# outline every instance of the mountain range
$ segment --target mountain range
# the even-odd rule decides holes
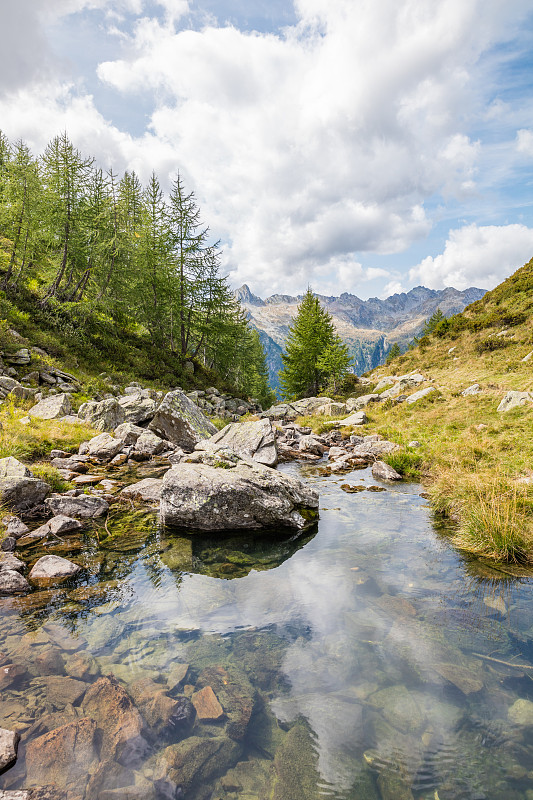
[[[446,317],[460,312],[468,305],[482,297],[486,290],[473,287],[460,291],[450,287],[440,290],[434,290],[419,286],[405,293],[395,294],[383,300],[376,297],[364,301],[352,294],[343,293],[338,297],[317,295],[324,308],[330,313],[338,333],[347,345],[354,360],[355,373],[361,374],[383,363],[392,344],[397,341],[403,350],[422,329],[425,322],[439,308]],[[282,366],[281,355],[289,328],[294,321],[302,295],[295,296],[276,294],[264,299],[252,293],[245,283],[235,294],[247,313],[250,324],[258,330],[266,354],[271,386],[277,390],[279,386],[278,373]]]

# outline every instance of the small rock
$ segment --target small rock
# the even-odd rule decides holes
[[[11,553],[5,552],[0,554],[0,571],[7,570],[13,570],[18,572],[22,572],[25,566],[24,562],[19,559]]]
[[[61,557],[53,555],[48,555],[40,558],[36,563],[30,572],[29,576],[30,580],[35,581],[58,579],[64,579],[75,575],[82,569],[79,566]]]
[[[526,699],[520,698],[508,709],[508,716],[511,722],[522,727],[533,727],[533,702]]]
[[[461,391],[461,395],[464,396],[469,396],[477,394],[481,391],[480,385],[476,383]]]
[[[497,409],[497,412],[504,413],[514,408],[525,406],[526,404],[533,403],[533,393],[525,391],[524,392],[516,391],[509,391],[501,401]]]
[[[1,541],[0,545],[0,549],[5,552],[9,553],[13,553],[17,545],[17,541],[14,537],[8,536]]]
[[[99,459],[105,461],[109,460],[115,456],[123,447],[123,443],[120,439],[116,439],[106,432],[92,438],[88,443],[88,455]]]
[[[411,405],[436,392],[438,390],[434,387],[427,387],[413,394],[406,398],[405,402],[407,405]]]
[[[33,477],[33,473],[23,464],[14,457],[11,456],[0,459],[0,478]]]
[[[17,539],[19,538],[29,531],[28,526],[23,523],[18,517],[14,516],[9,519],[6,525],[6,533],[10,536],[12,536]]]
[[[26,579],[16,571],[11,569],[0,570],[0,595],[8,595],[24,594],[30,591],[30,586]]]

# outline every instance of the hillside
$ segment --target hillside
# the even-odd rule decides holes
[[[419,386],[405,389],[406,396],[423,387],[435,389],[416,403],[401,402],[401,396],[370,404],[366,408],[371,429],[402,445],[401,450],[386,459],[407,476],[422,473],[428,485],[432,507],[458,524],[455,540],[464,549],[493,558],[514,561],[533,560],[533,326],[533,259],[497,287],[470,305],[461,313],[441,322],[432,335],[422,338],[417,347],[370,374],[371,389],[377,385],[382,397],[386,397],[387,383],[383,378],[418,373],[425,379]],[[519,393],[514,407],[500,405],[510,390]]]
[[[426,320],[439,308],[447,317],[462,311],[468,304],[481,298],[485,294],[483,289],[470,288],[461,292],[451,288],[437,291],[421,287],[417,287],[406,293],[396,294],[384,300],[374,298],[364,301],[349,293],[344,293],[339,297],[318,296],[322,304],[331,315],[340,336],[348,344],[355,361],[356,373],[360,374],[382,363],[392,343],[397,342],[404,348],[421,330]],[[271,386],[278,388],[277,373],[282,366],[281,354],[289,328],[295,319],[301,296],[273,295],[264,300],[251,292],[247,285],[243,285],[236,293],[241,305],[246,309],[250,323],[259,331],[266,354]]]

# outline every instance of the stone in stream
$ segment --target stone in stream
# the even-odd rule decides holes
[[[96,736],[97,726],[94,720],[87,718],[82,718],[74,722],[64,725],[28,742],[26,749],[26,786],[31,787],[45,785],[52,785],[65,788],[71,796],[83,796],[89,775],[89,770],[98,761],[97,740]]]
[[[174,741],[188,735],[194,724],[196,713],[193,703],[184,696],[173,698],[167,694],[164,687],[149,678],[143,678],[128,685],[129,692],[141,714],[158,739],[171,737]]]
[[[198,530],[256,529],[282,526],[303,531],[318,520],[318,492],[299,481],[249,459],[226,454],[224,462],[227,468],[216,467],[205,463],[192,463],[182,462],[172,468],[164,475],[160,506],[161,517],[164,524],[185,527]],[[217,454],[215,458],[222,460],[221,454]]]
[[[4,728],[0,728],[0,771],[4,770],[16,761],[18,745],[20,738],[20,734]]]
[[[372,475],[374,479],[389,481],[396,481],[402,479],[401,475],[389,465],[382,461],[376,461],[372,467]]]
[[[9,516],[2,521],[6,524],[6,531],[7,535],[12,536],[17,539],[26,534],[29,530],[28,526],[23,523],[18,517],[14,516]]]
[[[109,758],[117,761],[124,766],[131,766],[141,761],[148,755],[149,746],[142,734],[143,730],[143,719],[127,693],[112,676],[101,677],[90,687],[85,696],[82,705],[84,713],[96,720],[102,744],[102,751]]]
[[[4,505],[18,511],[28,510],[41,504],[52,489],[47,483],[39,479],[27,477],[8,477],[6,478],[0,478],[0,502]]]
[[[36,418],[46,420],[57,419],[71,414],[72,407],[70,398],[68,394],[64,393],[50,396],[42,400],[34,406],[28,412],[29,418]]]
[[[222,704],[223,709],[229,720],[225,730],[232,739],[240,741],[244,739],[247,727],[251,717],[255,701],[255,691],[244,673],[234,668],[225,669],[221,666],[217,665],[210,667],[206,667],[200,674],[197,681],[197,687],[207,687],[201,691],[210,690],[218,703]],[[195,700],[202,692],[198,692],[191,698],[200,716]]]
[[[191,736],[178,743],[170,745],[159,754],[154,772],[154,782],[162,797],[177,798],[190,796],[190,792],[210,784],[214,780],[224,774],[237,763],[242,753],[242,747],[230,738],[222,736],[203,737]]]
[[[193,694],[191,700],[196,712],[198,719],[203,722],[207,722],[218,721],[224,717],[224,711],[217,698],[213,690],[210,686],[206,686]]]
[[[318,788],[321,782],[317,766],[317,753],[315,744],[307,728],[302,723],[297,723],[289,731],[275,755],[274,766],[276,778],[272,795],[272,800],[319,800],[321,793]]]
[[[80,530],[83,526],[78,520],[61,514],[59,514],[36,529],[26,534],[20,538],[18,544],[22,547],[44,538],[51,534],[57,535],[76,530]]]
[[[261,420],[238,423],[231,423],[208,439],[201,441],[194,449],[213,453],[221,449],[228,449],[240,456],[251,458],[267,466],[272,467],[278,463],[275,432],[270,419],[261,419]]]
[[[13,553],[15,549],[17,544],[17,540],[13,537],[8,536],[1,541],[0,546],[0,550],[5,552],[9,552]]]
[[[29,574],[29,579],[33,582],[39,583],[54,580],[61,580],[76,575],[81,571],[81,567],[68,560],[56,555],[47,555],[40,558],[35,564]]]
[[[47,499],[46,505],[54,515],[62,515],[79,519],[87,519],[101,516],[107,513],[109,506],[107,502],[100,497],[88,495],[81,495],[77,497],[73,497],[68,495],[55,494]]]
[[[148,428],[159,436],[184,449],[191,452],[200,441],[217,433],[217,429],[194,403],[180,389],[166,394]]]
[[[6,570],[12,570],[22,572],[25,566],[24,562],[17,558],[11,553],[0,553],[0,572]]]

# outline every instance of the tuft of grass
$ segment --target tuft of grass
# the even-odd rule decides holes
[[[508,475],[496,475],[483,472],[474,472],[468,476],[450,469],[440,477],[430,489],[430,496],[433,509],[458,521],[458,527],[453,537],[454,544],[460,548],[481,556],[508,563],[525,563],[533,560],[533,525],[532,504],[527,487],[520,486]]]
[[[66,423],[59,420],[43,420],[33,419],[27,424],[20,422],[25,413],[11,403],[4,405],[0,413],[0,458],[12,456],[22,461],[32,462],[48,456],[52,449],[60,449],[70,452],[76,451],[82,442],[100,433],[84,423],[77,424]]]
[[[64,479],[56,468],[47,463],[39,463],[32,465],[32,471],[35,477],[40,479],[49,484],[53,492],[64,492],[74,487],[72,484]]]
[[[210,419],[210,420],[213,424],[219,431],[221,430],[229,424],[230,424],[231,420],[225,419],[221,417],[217,416],[216,416],[208,418]]]
[[[406,479],[418,480],[420,478],[422,469],[424,464],[424,459],[418,450],[409,448],[382,455],[381,459],[387,463]]]

